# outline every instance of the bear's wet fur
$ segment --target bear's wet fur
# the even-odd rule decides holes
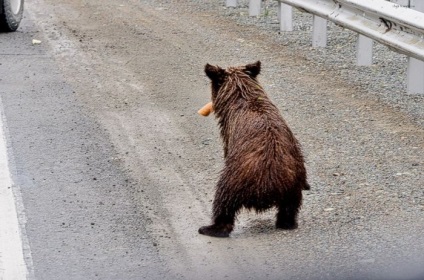
[[[278,109],[270,100],[258,82],[257,77],[261,69],[261,62],[239,67],[230,67],[226,69],[206,64],[205,73],[211,79],[213,109],[219,124],[223,141],[225,165],[217,184],[213,207],[212,225],[204,226],[199,229],[200,234],[216,237],[228,237],[233,229],[236,216],[242,208],[253,209],[259,213],[273,207],[277,207],[276,227],[282,229],[297,229],[297,216],[302,203],[302,190],[310,189],[300,145],[282,117]]]

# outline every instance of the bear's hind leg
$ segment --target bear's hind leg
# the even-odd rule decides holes
[[[297,215],[301,206],[302,196],[301,190],[297,191],[286,192],[284,199],[280,203],[278,207],[276,226],[277,228],[282,229],[290,230],[298,228],[297,219]]]
[[[224,203],[219,203],[215,199],[214,204],[214,211],[213,224],[208,226],[204,226],[200,228],[198,232],[201,234],[210,236],[215,237],[228,237],[233,230],[235,218],[236,213],[239,211],[240,207],[235,205],[228,206]]]
[[[208,226],[204,226],[200,228],[199,228],[198,232],[201,234],[214,237],[229,237],[230,234],[233,229],[233,225],[229,224],[214,224]]]

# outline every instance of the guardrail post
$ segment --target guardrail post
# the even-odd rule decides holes
[[[413,94],[423,94],[424,92],[424,62],[421,61],[411,57],[409,57],[408,61],[407,82],[407,89],[408,93]]]
[[[278,4],[278,16],[280,24],[280,31],[293,31],[292,8],[291,6],[283,3],[279,1]]]
[[[372,54],[373,40],[363,35],[359,34],[358,36],[357,45],[357,65],[362,66],[368,66],[372,64]]]
[[[226,7],[237,7],[237,0],[226,0]]]
[[[325,47],[327,43],[327,20],[322,18],[315,15],[313,17],[313,27],[312,46],[315,47]]]
[[[261,1],[263,0],[250,0],[249,3],[249,16],[259,16],[261,9]]]
[[[411,94],[424,94],[424,62],[411,57],[409,57],[408,60],[407,83],[407,92]],[[422,12],[424,12],[424,5],[423,1],[411,0],[410,7],[415,10]]]

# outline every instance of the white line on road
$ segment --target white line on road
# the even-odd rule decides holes
[[[13,183],[11,178],[8,161],[7,148],[5,138],[4,128],[2,118],[3,114],[0,105],[0,280],[18,280],[27,279],[28,271],[24,259],[22,241],[20,231],[17,211],[15,203],[15,197],[12,188]]]

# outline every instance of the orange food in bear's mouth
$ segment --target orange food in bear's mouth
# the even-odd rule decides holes
[[[206,117],[207,116],[213,111],[212,102],[210,102],[208,103],[201,108],[201,109],[197,112],[201,115]]]

